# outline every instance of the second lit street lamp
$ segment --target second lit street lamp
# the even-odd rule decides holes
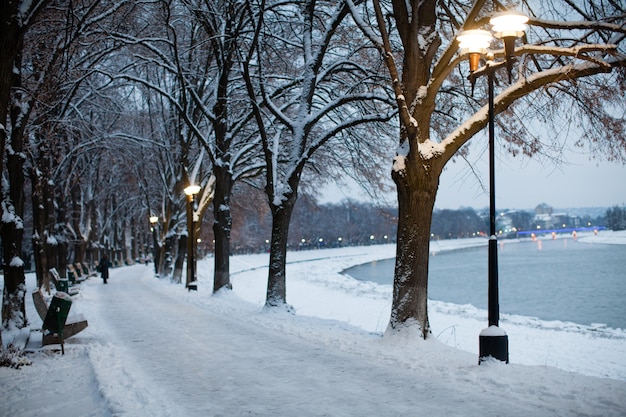
[[[200,186],[192,184],[185,188],[184,191],[188,198],[188,202],[189,206],[188,211],[191,217],[190,221],[188,223],[190,224],[188,232],[189,237],[189,241],[187,246],[188,250],[188,263],[186,285],[188,291],[197,290],[196,266],[195,253],[196,246],[194,236],[194,232],[196,221],[195,195],[200,191]]]
[[[496,220],[495,195],[495,168],[494,145],[495,140],[494,77],[494,72],[504,64],[507,69],[510,82],[514,52],[515,40],[524,34],[528,17],[518,13],[513,12],[499,14],[491,18],[490,22],[496,37],[503,39],[505,46],[505,61],[496,63],[492,58],[488,61],[484,70],[488,79],[488,95],[489,175],[490,211],[490,235],[488,249],[488,321],[489,327],[481,331],[479,338],[479,364],[490,357],[509,363],[508,336],[499,326],[499,299],[498,276]],[[457,37],[460,49],[469,54],[470,70],[470,81],[474,84],[481,56],[486,54],[493,37],[490,32],[483,30],[467,30],[460,33]]]

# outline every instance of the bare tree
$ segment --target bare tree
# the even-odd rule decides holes
[[[256,156],[259,145],[259,138],[250,127],[251,112],[241,79],[241,58],[248,47],[248,34],[251,30],[245,8],[245,1],[231,0],[218,2],[203,0],[183,0],[204,32],[204,38],[198,34],[195,38],[194,53],[209,63],[203,72],[197,71],[197,62],[186,61],[183,73],[181,56],[178,51],[179,75],[189,101],[193,101],[193,107],[210,125],[211,129],[205,133],[198,127],[194,127],[198,138],[211,160],[215,179],[215,191],[213,201],[213,231],[215,240],[214,291],[231,287],[229,262],[232,219],[230,206],[233,184],[237,181],[259,175],[263,166],[262,160]],[[198,126],[198,122],[194,120],[193,126]],[[193,118],[186,117],[191,122]]]
[[[30,157],[29,175],[33,189],[34,235],[35,260],[39,284],[47,285],[47,270],[55,266],[64,277],[66,262],[83,262],[88,251],[93,262],[92,244],[100,239],[95,235],[97,220],[97,192],[101,172],[97,163],[102,156],[103,131],[115,130],[123,117],[122,105],[123,95],[112,96],[107,91],[106,80],[99,79],[93,69],[104,63],[116,46],[100,35],[99,27],[112,24],[123,25],[133,21],[137,13],[133,2],[123,1],[113,3],[94,1],[72,6],[52,3],[42,18],[35,21],[27,37],[28,45],[24,55],[24,89],[30,99],[30,118],[24,118],[28,123],[26,152]],[[119,226],[114,236],[122,240],[127,232],[127,227]],[[113,246],[126,246],[117,241]],[[131,199],[122,199],[128,204]],[[130,224],[125,218],[123,223]]]
[[[384,57],[399,112],[400,132],[397,151],[391,175],[396,185],[399,208],[398,237],[390,330],[398,330],[415,323],[424,339],[430,334],[427,304],[429,241],[432,214],[443,166],[461,151],[463,146],[487,125],[488,106],[483,106],[485,90],[477,83],[473,98],[469,91],[469,83],[463,81],[465,55],[458,53],[457,33],[462,29],[486,28],[490,13],[500,10],[501,4],[478,0],[473,2],[422,0],[374,0],[361,10],[351,3],[352,11],[360,26]],[[564,120],[557,115],[562,111],[576,116],[585,132],[578,142],[589,145],[591,150],[616,160],[625,160],[623,104],[625,57],[623,51],[625,12],[623,5],[612,1],[540,2],[537,12],[526,3],[531,18],[526,44],[517,47],[512,55],[520,57],[520,65],[511,84],[495,97],[495,111],[505,129],[504,137],[508,151],[533,155],[551,150],[530,127],[537,122],[549,127]],[[504,50],[495,50],[495,58],[503,58]]]
[[[333,138],[347,137],[357,128],[369,123],[383,123],[392,117],[385,90],[379,87],[373,67],[378,63],[359,39],[349,18],[349,10],[345,1],[307,1],[286,2],[262,1],[249,7],[250,14],[256,23],[255,37],[244,67],[247,90],[254,103],[254,113],[261,137],[266,167],[266,192],[272,216],[272,225],[266,307],[289,307],[286,302],[286,256],[289,227],[303,172],[315,152]]]
[[[235,181],[259,174],[263,166],[253,150],[259,141],[251,133],[249,128],[251,116],[247,98],[241,99],[241,77],[238,73],[240,66],[238,59],[246,23],[241,1],[212,2],[187,0],[183,1],[161,2],[158,9],[153,10],[152,24],[162,29],[148,37],[130,37],[124,32],[111,32],[107,34],[128,46],[133,62],[121,72],[108,72],[112,78],[121,77],[142,85],[162,95],[170,110],[176,113],[178,128],[175,132],[184,132],[185,143],[181,142],[183,173],[175,177],[185,186],[198,179],[191,175],[192,157],[202,148],[213,176],[209,188],[203,188],[205,198],[200,200],[199,210],[204,211],[202,204],[213,204],[215,221],[213,225],[216,243],[214,291],[230,286],[229,269],[231,214],[229,209],[231,190]],[[161,78],[147,77],[156,67]],[[206,176],[202,184],[208,185]]]

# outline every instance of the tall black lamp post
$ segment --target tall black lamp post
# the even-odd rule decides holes
[[[189,207],[188,212],[191,217],[190,221],[188,222],[189,226],[188,235],[189,235],[188,252],[188,264],[186,286],[188,291],[197,290],[196,263],[196,246],[194,236],[194,232],[196,220],[195,195],[199,192],[201,187],[197,185],[190,185],[184,189],[184,191],[188,198]]]
[[[512,12],[495,15],[490,21],[496,37],[503,39],[505,44],[505,61],[499,63],[489,60],[484,71],[488,79],[488,100],[489,172],[490,212],[490,236],[488,246],[488,327],[481,332],[479,338],[479,364],[490,357],[509,363],[508,336],[499,326],[499,296],[495,194],[495,158],[494,145],[495,141],[494,100],[494,72],[504,64],[507,68],[510,81],[515,39],[523,35],[526,28],[527,17],[521,14]],[[470,69],[470,78],[473,84],[481,56],[486,53],[493,37],[490,32],[482,30],[466,30],[457,36],[460,48],[469,53]]]
[[[157,229],[159,217],[157,216],[150,216],[149,220],[150,220],[152,234],[153,236],[153,260],[154,264],[155,276],[157,277],[159,276],[158,269],[159,257],[158,246]]]

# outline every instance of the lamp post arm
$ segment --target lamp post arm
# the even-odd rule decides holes
[[[475,83],[477,79],[483,76],[489,76],[495,72],[498,69],[507,65],[505,61],[494,62],[496,61],[490,61],[484,66],[479,68],[468,76],[468,79],[473,83]]]

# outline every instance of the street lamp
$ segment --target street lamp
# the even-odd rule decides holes
[[[489,61],[485,69],[488,79],[488,100],[489,172],[490,212],[490,235],[488,249],[488,328],[481,331],[479,338],[479,364],[490,357],[509,363],[508,342],[508,336],[499,326],[499,298],[498,275],[496,219],[495,196],[495,148],[494,72],[503,64]],[[516,12],[495,14],[490,20],[491,25],[496,37],[503,39],[505,46],[505,64],[507,69],[510,82],[515,39],[524,34],[528,17]],[[475,81],[475,75],[481,55],[485,54],[490,43],[493,38],[490,32],[482,30],[467,30],[460,33],[457,37],[460,48],[469,54],[470,70],[470,78],[473,87]]]
[[[195,195],[200,191],[200,186],[192,184],[185,188],[184,192],[188,197],[189,208],[188,212],[191,216],[191,221],[188,222],[189,226],[188,234],[189,236],[189,241],[187,246],[188,250],[188,264],[186,286],[188,291],[197,290],[197,284],[195,262],[195,247],[194,232],[196,220],[195,200],[194,199]]]
[[[159,259],[160,257],[158,253],[158,248],[157,229],[159,217],[157,216],[150,216],[149,220],[151,224],[151,229],[153,236],[153,260],[154,264],[155,276],[157,277],[159,276],[158,269]]]

